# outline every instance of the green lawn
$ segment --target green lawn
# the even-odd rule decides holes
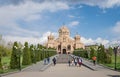
[[[9,66],[10,64],[10,56],[8,57],[2,57],[2,64],[5,65]]]
[[[10,64],[10,56],[8,57],[2,57],[2,65],[7,67],[9,69],[3,69],[5,70],[0,69],[0,74],[3,73],[11,72],[19,70],[20,69],[11,69],[9,68]],[[30,65],[25,65],[27,66],[23,66],[21,67],[22,69],[29,66]],[[22,62],[22,56],[21,58],[21,64]]]
[[[105,65],[114,69],[115,63],[115,58],[113,54],[112,59],[112,63],[110,64],[105,64]],[[117,57],[117,63],[116,66],[117,64],[117,69],[120,70],[120,55],[118,56]]]
[[[8,69],[2,69],[4,70],[0,69],[0,73],[4,73],[12,71],[12,70],[9,69],[10,61],[10,56],[6,57],[2,57],[2,65],[6,67]]]

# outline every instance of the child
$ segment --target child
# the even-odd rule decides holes
[[[74,65],[74,61],[72,59],[71,65],[73,66]]]
[[[69,67],[71,63],[69,59],[68,61]]]

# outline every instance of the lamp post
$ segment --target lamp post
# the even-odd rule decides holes
[[[115,60],[115,64],[114,69],[117,70],[116,64],[117,60],[117,51],[119,46],[115,46],[117,47],[114,47],[113,52],[114,50]]]
[[[115,41],[117,42],[112,46],[115,58],[114,70],[117,70],[117,66],[116,68],[117,62],[117,52],[120,45],[119,41]]]

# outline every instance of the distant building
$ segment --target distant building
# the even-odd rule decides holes
[[[57,51],[57,53],[61,53],[64,54],[69,53],[73,53],[74,49],[81,48],[85,49],[83,48],[85,48],[83,43],[81,43],[80,39],[81,41],[81,39],[79,35],[77,34],[74,38],[73,40],[70,36],[70,31],[69,30],[66,26],[62,26],[58,31],[59,32],[59,36],[56,40],[52,34],[51,33],[48,37],[48,42],[46,43],[46,47],[49,48],[55,48]]]
[[[98,49],[98,45],[87,45],[86,44],[85,49],[90,50],[90,48],[94,48],[96,51]]]

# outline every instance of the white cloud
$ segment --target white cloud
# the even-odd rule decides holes
[[[118,34],[120,34],[120,21],[118,21],[113,28],[112,31]]]
[[[56,4],[62,6],[59,8],[65,8],[68,6],[64,5],[64,3],[71,4],[81,4],[80,8],[79,6],[80,9],[83,3],[84,4],[91,6],[97,6],[104,9],[105,8],[111,8],[115,6],[120,6],[120,0],[16,0],[18,1],[12,0],[13,1],[7,0],[2,1],[0,2],[1,4],[1,6],[10,5],[18,5],[29,2],[29,1],[32,2],[41,4],[45,2],[52,3],[53,3],[54,6],[55,2],[62,2],[60,4]],[[49,4],[47,5],[46,6],[46,7],[50,5]]]
[[[34,14],[36,15],[30,15],[25,17],[27,18],[23,19],[27,22],[32,22],[36,20],[41,19],[41,17],[42,16],[38,15]]]
[[[27,42],[30,44],[34,44],[35,45],[39,43],[41,44],[45,44],[47,41],[48,36],[52,33],[52,34],[56,39],[58,37],[58,33],[54,32],[47,31],[49,32],[45,32],[41,37],[24,37],[18,36],[14,36],[6,35],[8,36],[3,36],[3,38],[6,43],[6,44],[10,42],[14,43],[12,42],[16,41],[21,42],[23,45],[26,41]],[[111,42],[108,40],[100,38],[95,39],[89,38],[81,37],[81,42],[85,44],[86,45],[91,45],[98,44],[102,44],[106,46],[112,45],[116,43],[116,41],[113,41]],[[72,37],[71,39],[73,39]]]
[[[120,6],[120,0],[106,0],[102,2],[100,2],[102,3],[98,5],[102,8],[111,8],[115,6]]]
[[[109,42],[110,41],[105,39],[99,38],[95,39],[95,40],[91,38],[87,38],[89,39],[82,37],[81,36],[81,40],[85,45],[89,45],[100,44],[107,45]]]
[[[68,24],[71,26],[75,26],[79,25],[79,21],[73,21]]]
[[[99,7],[104,9],[105,8],[113,8],[115,6],[120,6],[120,0],[96,0],[98,1],[91,0],[90,2],[89,0],[87,4],[90,5],[95,6],[99,6]]]
[[[24,29],[20,27],[16,24],[11,24],[8,26],[0,26],[0,33],[2,33],[6,35],[10,35],[19,36],[39,36],[40,33],[36,31],[32,31],[25,29]]]
[[[48,31],[49,32],[45,32],[41,37],[24,37],[18,36],[14,36],[6,35],[8,36],[3,36],[3,38],[7,44],[9,42],[13,42],[17,41],[22,43],[23,45],[26,41],[27,42],[30,44],[39,44],[37,43],[44,44],[46,41],[47,43],[47,38],[52,32],[52,34],[55,38],[59,35],[57,33]]]
[[[66,2],[70,3],[71,4],[83,4],[91,6],[98,6],[98,7],[103,9],[108,8],[112,8],[116,6],[120,6],[120,0],[67,0]]]
[[[21,35],[26,36],[27,34],[27,36],[31,35],[29,36],[34,35],[38,35],[39,33],[35,31],[32,31],[28,29],[20,27],[18,26],[23,26],[18,23],[19,19],[20,20],[27,22],[25,23],[35,22],[33,21],[42,19],[41,13],[45,12],[43,11],[55,12],[59,10],[65,10],[69,9],[69,8],[68,4],[61,2],[50,2],[46,1],[41,3],[39,3],[32,1],[28,1],[29,0],[25,1],[25,2],[18,5],[11,5],[1,6],[0,9],[0,33],[3,34],[12,35],[10,34],[15,35]]]

